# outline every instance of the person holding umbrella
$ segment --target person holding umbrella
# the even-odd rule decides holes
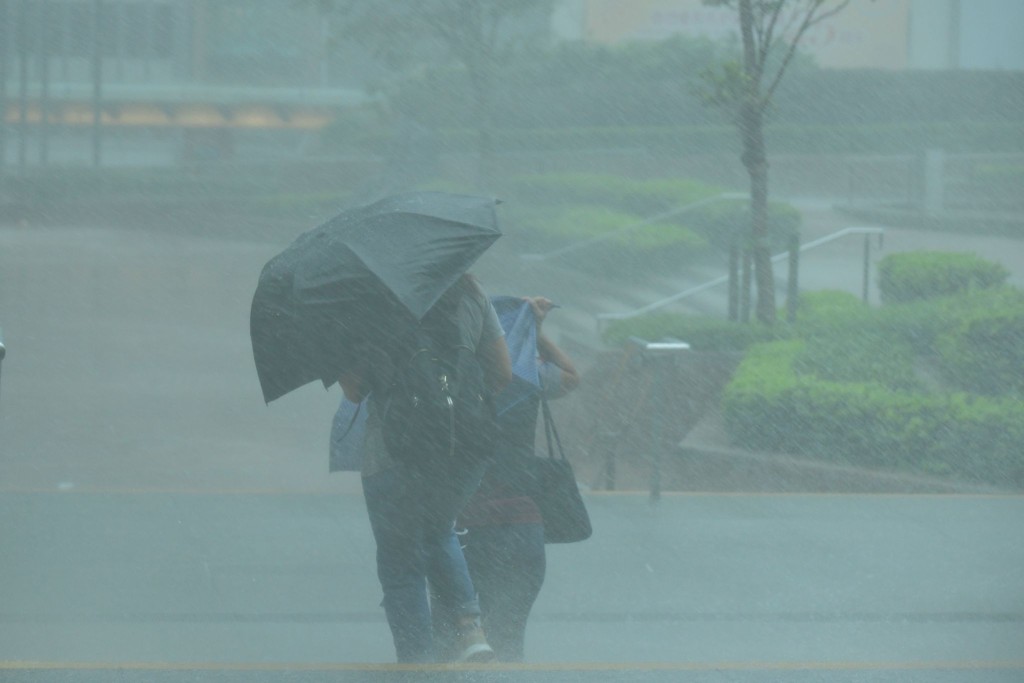
[[[362,480],[368,514],[377,546],[377,568],[384,595],[383,603],[400,663],[437,662],[433,632],[433,619],[427,592],[428,579],[431,590],[444,596],[444,603],[454,607],[456,661],[489,661],[495,657],[480,625],[480,606],[454,527],[456,516],[475,491],[489,462],[485,460],[460,459],[412,467],[392,454],[385,445],[382,417],[384,406],[375,397],[386,396],[389,377],[394,371],[392,360],[381,352],[374,356],[367,354],[367,363],[343,374],[339,380],[347,400],[358,404],[368,397],[363,451]],[[457,328],[462,339],[471,341],[491,392],[498,393],[512,378],[511,363],[501,327],[493,307],[473,277],[467,274],[448,290],[426,316],[423,323]]]
[[[460,659],[477,661],[494,657],[479,625],[479,604],[453,527],[457,514],[479,484],[488,457],[452,457],[443,462],[425,462],[414,453],[391,454],[384,442],[400,432],[382,427],[389,403],[392,380],[410,363],[403,340],[441,332],[458,336],[459,361],[471,360],[483,393],[500,391],[513,375],[501,326],[489,300],[467,270],[499,236],[494,199],[435,192],[411,192],[350,209],[302,235],[264,265],[253,299],[249,322],[253,355],[264,400],[269,402],[318,379],[327,387],[339,381],[348,400],[358,404],[369,395],[365,427],[363,481],[368,513],[377,545],[377,568],[384,595],[383,604],[400,663],[436,661],[426,578],[456,609]]]

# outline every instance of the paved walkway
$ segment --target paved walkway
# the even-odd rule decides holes
[[[979,496],[672,495],[651,506],[644,495],[588,494],[595,535],[585,543],[548,547],[548,575],[527,632],[528,666],[485,675],[471,671],[454,680],[743,681],[1011,681],[1024,674],[1019,644],[1024,641],[1024,547],[1012,541],[1024,520],[1024,498]],[[373,543],[360,495],[195,493],[0,493],[0,518],[5,519],[0,571],[0,679],[6,681],[103,680],[98,671],[126,681],[381,680],[393,655],[373,567]]]

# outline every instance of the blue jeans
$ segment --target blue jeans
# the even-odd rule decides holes
[[[457,515],[479,485],[486,462],[441,468],[427,473],[399,465],[363,478],[363,489],[372,530],[377,544],[377,570],[384,597],[382,602],[393,637],[398,663],[436,662],[431,613],[427,590],[428,579],[432,591],[443,598],[444,604],[456,606],[457,616],[479,616],[480,608],[461,548],[454,532],[454,522]]]

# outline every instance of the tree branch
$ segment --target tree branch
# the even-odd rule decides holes
[[[841,2],[835,7],[828,11],[824,12],[809,23],[809,26],[812,26],[828,19],[834,16],[843,10],[846,6],[850,4],[851,0],[841,0]],[[819,7],[825,3],[821,0],[818,5]]]
[[[765,92],[760,105],[764,108],[770,101],[795,53],[801,39],[809,28],[841,12],[852,0],[843,0],[835,7],[828,11],[816,16],[816,12],[824,5],[825,0],[813,0],[813,5],[807,10],[803,20],[796,34],[789,44],[787,51],[781,64],[773,79],[771,84]]]
[[[774,38],[774,30],[784,4],[783,2],[778,2],[775,5],[762,39],[759,58],[763,66],[762,72],[767,64],[768,57]]]

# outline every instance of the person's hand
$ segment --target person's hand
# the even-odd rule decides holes
[[[545,297],[539,296],[537,297],[524,297],[525,300],[529,302],[534,313],[538,326],[542,323],[548,312],[556,306],[551,300]]]

